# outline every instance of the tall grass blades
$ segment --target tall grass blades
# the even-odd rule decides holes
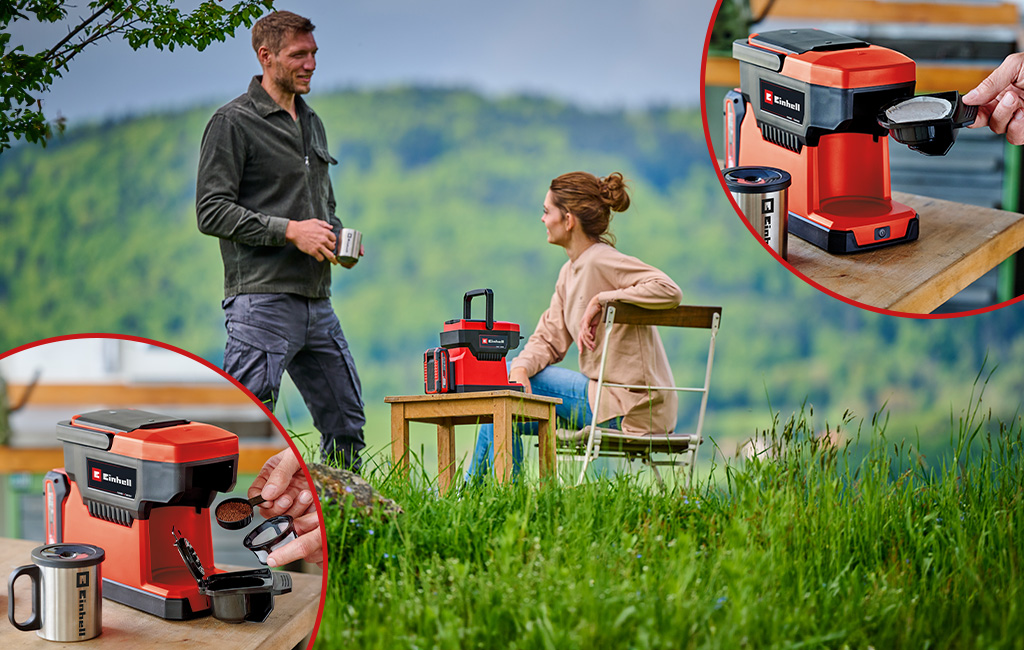
[[[329,592],[318,639],[320,648],[913,648],[1022,648],[1024,593],[1021,568],[1024,520],[1021,417],[1004,424],[983,413],[978,395],[952,424],[951,458],[925,460],[913,444],[889,441],[884,412],[847,435],[855,420],[849,413],[835,430],[816,431],[809,408],[772,424],[753,441],[749,457],[730,460],[715,471],[725,473],[687,493],[677,488],[662,490],[630,474],[592,481],[576,488],[523,481],[505,487],[489,483],[440,496],[423,485],[427,472],[414,470],[415,482],[381,466],[368,478],[407,511],[395,521],[367,520],[330,505],[326,509],[329,544]]]

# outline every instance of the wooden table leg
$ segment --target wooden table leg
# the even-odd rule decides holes
[[[447,493],[455,478],[455,452],[454,427],[450,418],[446,418],[443,424],[437,424],[438,454],[438,483],[440,495]]]
[[[499,483],[503,483],[510,479],[512,474],[512,447],[513,443],[512,412],[508,399],[498,398],[493,400],[494,452],[494,470],[496,479]]]
[[[405,416],[405,403],[392,403],[391,416],[391,438],[393,463],[400,468],[403,475],[408,476],[409,468],[409,423]]]
[[[542,482],[549,479],[556,479],[556,466],[555,429],[555,406],[550,404],[548,418],[540,420],[538,424],[539,464],[539,471]]]

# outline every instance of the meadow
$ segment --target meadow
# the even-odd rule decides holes
[[[757,452],[744,459],[716,456],[711,474],[686,491],[679,485],[660,488],[643,473],[621,473],[572,488],[567,465],[563,485],[525,480],[513,485],[486,484],[437,496],[429,471],[414,468],[408,480],[382,463],[366,474],[371,482],[406,509],[397,519],[363,518],[332,505],[325,506],[329,547],[329,590],[316,647],[326,648],[1023,648],[1024,466],[1021,415],[1002,422],[981,404],[981,389],[959,413],[950,412],[948,454],[926,459],[911,440],[889,440],[884,412],[865,422],[847,416],[836,426],[816,427],[810,408],[782,420],[777,413],[754,441]]]

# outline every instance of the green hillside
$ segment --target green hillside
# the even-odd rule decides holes
[[[363,231],[367,256],[354,270],[334,272],[335,305],[362,374],[372,440],[386,440],[384,395],[421,391],[421,350],[436,344],[442,322],[459,314],[464,291],[489,286],[496,294],[496,318],[518,322],[528,333],[547,304],[564,252],[546,244],[539,211],[550,178],[580,168],[600,174],[620,170],[632,181],[634,205],[612,222],[621,249],[664,269],[682,286],[686,302],[725,306],[707,431],[728,450],[727,440],[749,437],[755,425],[765,426],[768,395],[774,408],[790,412],[806,400],[833,423],[845,409],[866,418],[887,403],[897,435],[949,431],[950,404],[962,404],[984,359],[1000,366],[988,387],[986,403],[1003,418],[1013,418],[1024,389],[1024,340],[1019,336],[1020,306],[968,319],[924,321],[881,316],[845,305],[807,286],[769,258],[733,214],[714,175],[696,110],[587,111],[540,97],[490,99],[468,91],[402,88],[315,95],[309,100],[326,124],[332,152],[342,163],[334,169],[339,217]],[[220,307],[222,275],[217,243],[196,230],[194,208],[195,171],[201,134],[214,105],[75,129],[45,149],[21,146],[0,156],[0,350],[54,335],[82,332],[117,332],[161,339],[219,363],[225,338]],[[698,349],[666,336],[680,379],[698,381],[703,371]],[[948,434],[936,434],[934,446],[945,444]]]

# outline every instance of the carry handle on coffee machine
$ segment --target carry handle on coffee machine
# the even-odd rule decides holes
[[[487,330],[493,330],[494,326],[493,311],[493,291],[488,288],[476,289],[465,293],[464,298],[463,320],[471,320],[471,305],[473,297],[481,296],[485,296],[485,322]]]
[[[41,605],[40,594],[40,585],[41,573],[39,567],[34,564],[17,567],[9,576],[8,618],[12,625],[21,631],[30,631],[39,630],[42,625],[40,614]],[[15,620],[15,607],[14,586],[16,579],[23,575],[27,575],[32,583],[32,604],[31,615],[23,624]]]

